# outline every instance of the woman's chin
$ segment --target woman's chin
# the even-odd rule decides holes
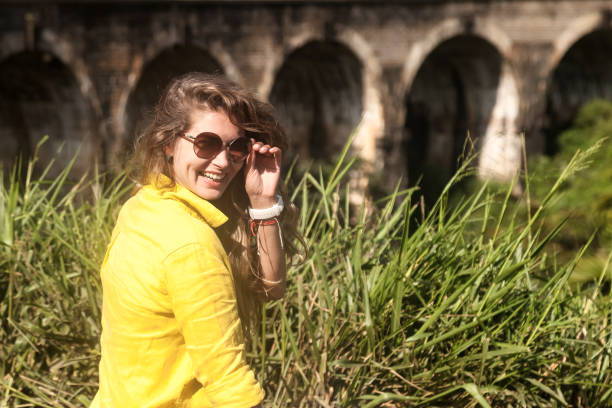
[[[225,190],[226,185],[216,186],[209,186],[205,184],[198,184],[196,189],[193,192],[201,198],[210,201],[219,199],[223,194]]]

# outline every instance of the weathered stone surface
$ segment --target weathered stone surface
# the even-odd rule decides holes
[[[470,1],[397,0],[393,1],[204,1],[172,2],[137,0],[128,1],[28,1],[4,0],[0,2],[0,137],[3,147],[0,159],[7,166],[17,153],[30,154],[36,141],[47,133],[51,141],[45,149],[46,159],[62,141],[67,144],[62,161],[81,143],[83,152],[77,166],[82,172],[96,159],[105,165],[117,166],[144,122],[151,104],[171,76],[194,69],[221,72],[276,104],[293,142],[294,150],[303,160],[324,158],[336,153],[359,122],[353,150],[363,158],[369,171],[384,174],[380,187],[391,187],[400,176],[411,178],[428,165],[448,175],[453,169],[467,132],[480,150],[479,167],[481,176],[507,180],[521,167],[521,133],[525,132],[527,153],[531,154],[554,150],[553,131],[565,126],[581,103],[592,97],[612,98],[612,2],[608,0]]]

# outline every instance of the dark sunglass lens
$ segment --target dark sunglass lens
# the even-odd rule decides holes
[[[202,133],[195,138],[194,144],[197,149],[196,153],[198,157],[203,158],[210,158],[215,155],[221,150],[223,143],[219,136],[211,133]]]
[[[230,144],[229,148],[229,152],[234,158],[239,159],[244,159],[248,154],[250,150],[250,141],[246,138],[242,137],[235,140]]]

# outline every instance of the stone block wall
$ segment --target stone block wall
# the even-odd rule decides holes
[[[90,1],[85,2],[35,1],[25,3],[0,0],[0,137],[4,146],[0,159],[6,166],[18,153],[29,154],[43,134],[49,134],[49,152],[64,142],[66,156],[81,144],[80,172],[96,160],[109,167],[120,166],[161,89],[172,76],[191,70],[220,72],[278,106],[279,115],[292,139],[293,152],[303,160],[324,160],[335,154],[356,127],[353,152],[364,159],[366,173],[384,174],[378,187],[390,188],[400,176],[412,181],[425,168],[437,169],[443,176],[451,173],[468,132],[479,151],[480,175],[507,180],[519,171],[521,164],[521,133],[525,134],[527,152],[532,155],[554,150],[551,129],[561,129],[580,104],[592,97],[612,97],[609,74],[612,65],[611,2],[603,0],[518,1],[321,1],[316,3],[269,1],[214,2]]]

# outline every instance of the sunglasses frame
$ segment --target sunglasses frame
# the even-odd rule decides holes
[[[225,143],[220,136],[213,132],[202,132],[195,136],[185,134],[179,135],[179,136],[193,144],[194,154],[198,157],[204,159],[211,159],[215,157],[224,150],[226,151],[229,158],[232,162],[238,163],[243,162],[251,151],[252,147],[251,143],[249,139],[243,136],[237,138],[228,144]],[[202,155],[198,153],[203,151],[198,146],[196,142],[199,136],[210,137],[215,137],[222,143],[219,149],[210,155]],[[247,151],[243,158],[237,158],[232,155],[231,146],[237,141],[242,139],[247,140]]]

